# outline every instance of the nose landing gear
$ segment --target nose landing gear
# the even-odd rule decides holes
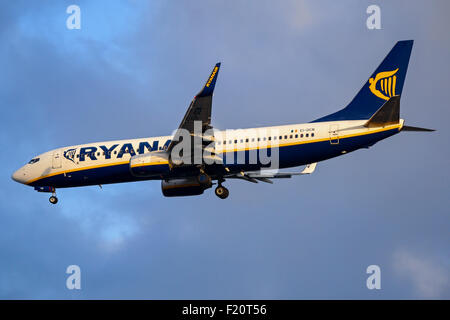
[[[56,196],[56,190],[54,187],[50,186],[35,186],[34,189],[39,192],[43,192],[50,193],[51,191],[52,195],[49,199],[49,202],[53,204],[55,204],[58,202],[58,198]]]
[[[56,193],[54,190],[52,193],[52,196],[50,196],[49,201],[50,203],[55,204],[58,202],[58,198],[56,197]]]

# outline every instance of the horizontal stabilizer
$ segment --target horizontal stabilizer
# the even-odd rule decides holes
[[[302,174],[310,174],[314,172],[316,168],[317,164],[317,162],[310,164],[307,165],[301,173]]]
[[[430,132],[435,131],[435,129],[431,129],[418,127],[408,126],[403,126],[401,130],[401,131],[405,131],[422,132]]]
[[[383,127],[387,125],[398,124],[400,119],[400,96],[396,96],[392,97],[380,107],[364,125],[364,126],[369,128],[376,127]]]

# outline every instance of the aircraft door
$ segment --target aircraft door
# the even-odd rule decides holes
[[[330,144],[339,144],[339,139],[338,128],[339,130],[338,124],[331,124],[329,128],[329,132]]]
[[[61,151],[59,150],[53,152],[52,161],[52,168],[54,169],[61,168],[61,161],[62,163],[61,155]]]

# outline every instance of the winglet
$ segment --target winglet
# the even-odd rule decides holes
[[[220,62],[215,65],[215,66],[212,71],[202,90],[197,94],[197,97],[200,97],[211,96],[213,93],[217,79],[221,63]]]

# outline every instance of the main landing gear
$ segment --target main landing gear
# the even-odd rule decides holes
[[[222,186],[220,182],[219,185],[216,187],[215,192],[216,196],[217,196],[221,199],[226,199],[229,195],[229,190],[223,186]]]
[[[226,199],[229,195],[229,190],[223,186],[222,187],[222,183],[226,180],[222,178],[218,178],[218,185],[215,190],[215,194],[221,199]],[[198,182],[202,185],[207,187],[205,187],[205,189],[211,187],[212,183],[211,184],[211,179],[202,169],[200,173],[197,177]]]

